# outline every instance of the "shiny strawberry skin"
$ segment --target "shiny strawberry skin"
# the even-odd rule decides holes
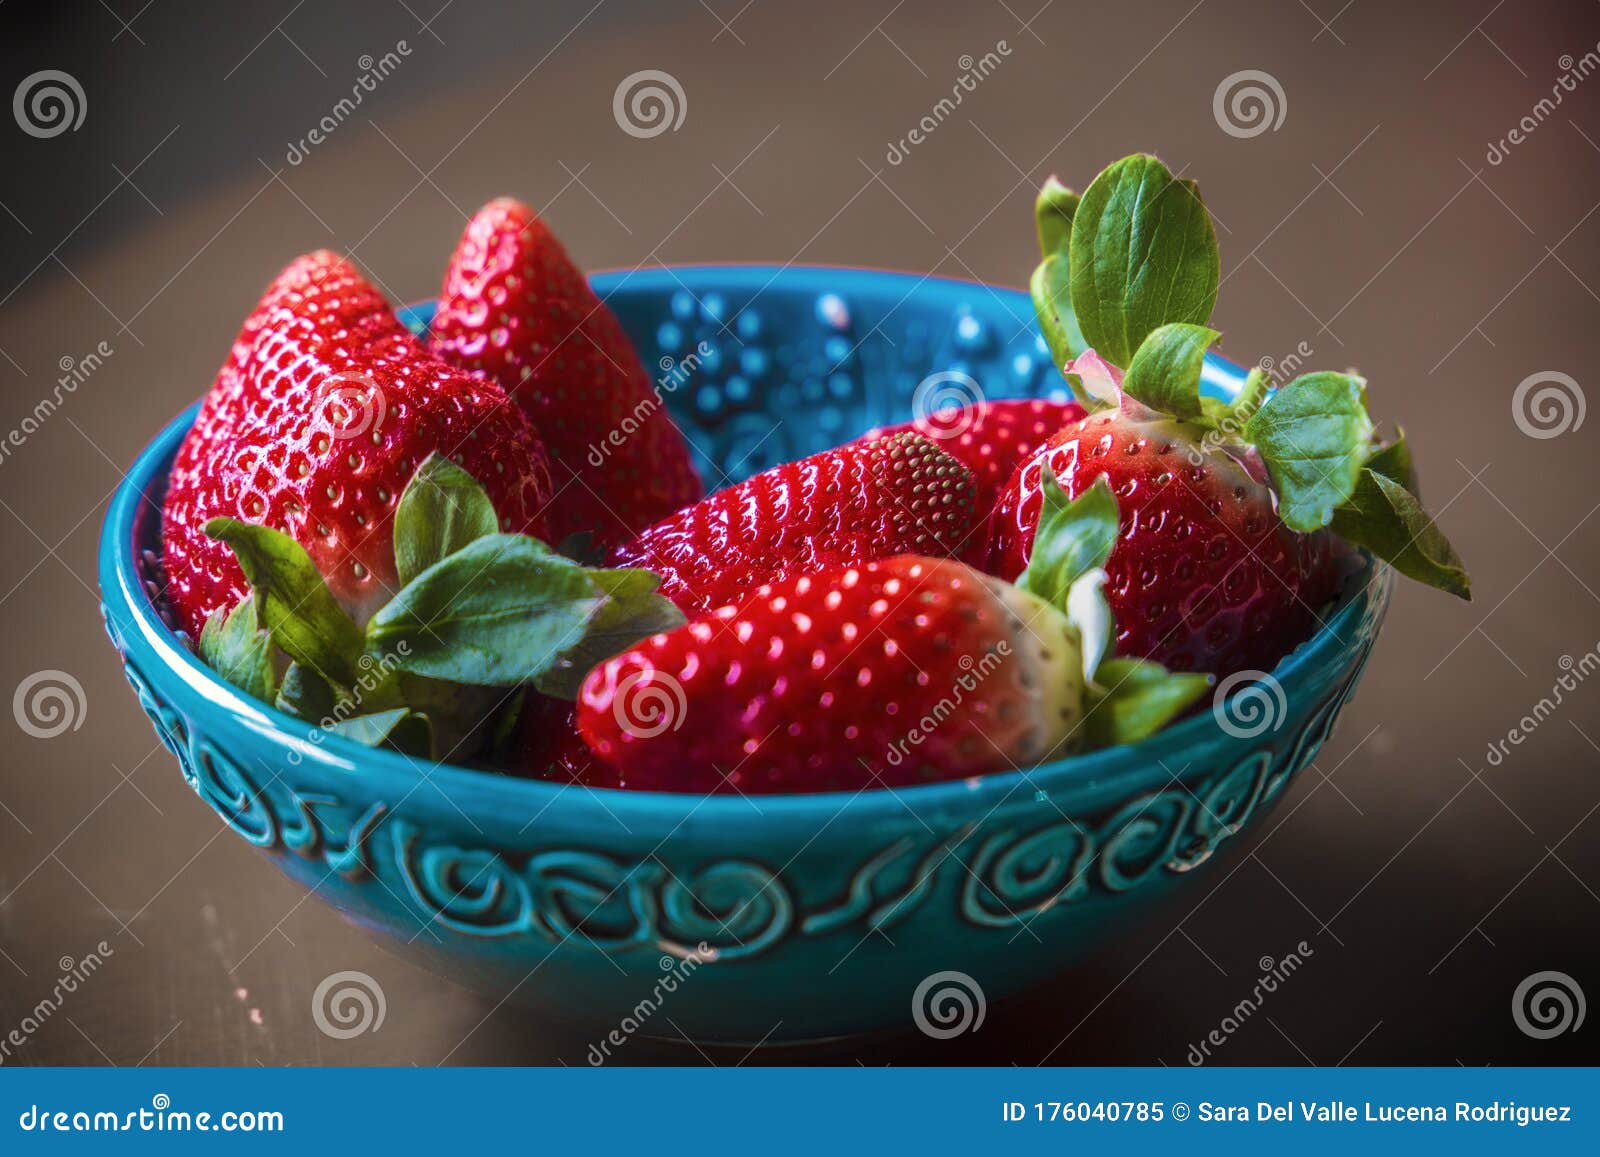
[[[227,426],[240,419],[242,398],[260,384],[247,382],[246,368],[263,328],[289,328],[300,315],[314,320],[323,339],[358,350],[378,339],[406,331],[384,299],[348,261],[330,250],[317,250],[296,258],[271,282],[244,323],[213,386],[203,400],[195,425],[214,429]],[[197,441],[190,439],[179,453],[180,466],[185,452],[200,449]]]
[[[939,556],[955,555],[983,532],[974,510],[974,486],[970,470],[919,434],[903,433],[891,438],[854,443],[769,469],[662,520],[610,553],[609,565],[643,567],[662,575],[661,590],[691,616],[742,599],[763,583],[828,567],[911,553]]]
[[[844,791],[914,784],[1024,766],[1047,755],[1076,716],[1076,709],[1054,707],[1052,665],[1077,656],[1065,618],[1047,607],[1025,626],[1011,602],[1017,593],[955,560],[902,556],[855,567],[836,568],[760,587],[744,601],[647,640],[598,666],[583,683],[578,704],[578,728],[595,756],[616,770],[619,786],[643,790],[758,793]]]
[[[1203,431],[1157,415],[1126,399],[1121,410],[1098,412],[1060,431],[1013,475],[992,514],[989,572],[1012,581],[1028,563],[1040,509],[1043,464],[1047,462],[1070,497],[1079,496],[1097,477],[1105,476],[1118,500],[1122,531],[1107,563],[1107,596],[1117,624],[1116,650],[1121,655],[1155,660],[1174,670],[1211,672],[1220,678],[1239,670],[1270,670],[1280,658],[1312,634],[1339,584],[1334,541],[1328,533],[1297,534],[1281,524],[1259,465],[1249,469],[1223,451],[1202,445]]]
[[[611,545],[700,497],[703,489],[686,444],[613,312],[598,298],[544,221],[522,202],[500,198],[486,205],[470,222],[448,268],[430,338],[433,350],[456,366],[488,375],[510,392],[537,428],[549,452],[559,495],[551,510],[552,532],[558,539],[588,530],[599,545]]]
[[[244,328],[175,460],[163,506],[163,557],[170,601],[183,628],[196,638],[208,614],[235,605],[247,589],[230,549],[202,532],[207,520],[221,515],[268,525],[290,534],[305,547],[337,598],[360,621],[390,597],[396,586],[391,528],[394,505],[415,468],[431,451],[448,455],[484,484],[506,530],[545,533],[542,511],[552,492],[544,452],[526,418],[495,384],[463,375],[416,344],[380,294],[347,261],[324,251],[297,260],[276,280]]]
[[[861,437],[864,441],[908,431],[920,433],[967,466],[973,473],[976,485],[976,506],[980,517],[986,517],[1019,464],[1064,426],[1085,417],[1086,411],[1079,403],[1030,398],[978,402],[953,410],[944,410],[898,425],[875,428]]]

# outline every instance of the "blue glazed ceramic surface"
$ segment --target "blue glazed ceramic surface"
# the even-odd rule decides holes
[[[916,985],[936,971],[967,972],[992,1000],[1064,971],[1150,909],[1274,804],[1330,733],[1371,652],[1389,595],[1388,572],[1372,566],[1353,578],[1320,632],[1277,667],[1281,705],[1228,731],[1204,711],[1146,742],[1010,773],[894,791],[755,798],[593,791],[426,763],[324,735],[215,679],[168,626],[153,598],[160,500],[169,464],[195,412],[191,407],[148,446],[115,496],[104,527],[99,568],[107,627],[141,705],[198,796],[291,876],[420,963],[455,981],[591,1027],[598,1038],[656,999],[684,1032],[707,1041],[783,1041],[835,1036],[908,1022]],[[710,488],[839,442],[871,425],[908,418],[914,388],[932,372],[968,373],[989,398],[1051,394],[1059,389],[1024,293],[907,274],[829,268],[705,267],[599,275],[594,281],[631,334],[696,448]],[[1243,379],[1237,368],[1217,360],[1207,365],[1208,387],[1224,395]],[[407,320],[422,326],[432,308],[420,307]],[[634,1030],[674,1034],[665,1021]]]

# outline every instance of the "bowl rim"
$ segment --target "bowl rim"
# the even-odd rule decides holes
[[[966,808],[990,799],[996,806],[1019,791],[1102,788],[1125,793],[1186,779],[1167,768],[1179,755],[1222,730],[1211,712],[1197,713],[1137,744],[1112,747],[1008,771],[914,785],[812,793],[682,793],[596,787],[501,774],[462,765],[421,760],[328,733],[232,687],[202,662],[184,636],[167,625],[139,577],[137,534],[140,510],[147,503],[157,512],[170,465],[201,404],[198,399],[169,421],[139,454],[114,493],[102,528],[99,581],[109,620],[128,618],[120,627],[121,646],[130,650],[143,643],[212,708],[252,720],[255,729],[294,751],[319,751],[335,762],[384,779],[414,782],[420,774],[446,793],[490,791],[537,814],[575,786],[609,805],[681,816],[704,813],[707,822],[755,811],[787,818],[834,817],[847,806],[859,814],[895,815],[959,802]],[[904,296],[931,282],[946,290],[975,288],[1032,306],[1024,291],[975,281],[903,271],[844,266],[725,263],[603,271],[590,278],[603,298],[634,284],[640,291],[682,287],[686,278],[733,275],[740,288],[759,281],[764,289],[787,280],[786,290],[849,292],[851,284],[866,281],[914,282]],[[1362,572],[1351,577],[1321,628],[1277,663],[1270,673],[1292,702],[1295,688],[1339,660],[1351,648],[1346,636],[1368,602],[1386,603],[1391,583],[1387,566],[1369,559]],[[429,300],[400,308],[401,319],[425,324],[435,303]],[[1243,370],[1219,357],[1213,378],[1242,381]]]

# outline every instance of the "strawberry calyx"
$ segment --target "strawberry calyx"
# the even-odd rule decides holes
[[[1078,401],[1092,410],[1121,406],[1127,398],[1191,426],[1198,454],[1217,450],[1264,470],[1282,523],[1291,530],[1307,534],[1324,528],[1383,559],[1410,578],[1470,600],[1470,581],[1459,557],[1419,503],[1411,459],[1402,433],[1387,442],[1378,436],[1368,408],[1366,379],[1353,372],[1310,371],[1275,389],[1261,369],[1252,370],[1233,402],[1208,397],[1200,391],[1204,357],[1221,334],[1208,326],[1220,282],[1218,248],[1210,217],[1195,183],[1176,178],[1156,157],[1136,153],[1104,169],[1080,196],[1050,177],[1035,200],[1035,219],[1043,258],[1029,283],[1044,339]]]
[[[1079,645],[1082,669],[1081,733],[1073,736],[1070,747],[1094,749],[1143,740],[1179,715],[1214,684],[1212,675],[1171,671],[1150,660],[1115,658],[1112,645],[1116,635],[1113,615],[1103,589],[1107,579],[1104,568],[1119,535],[1118,503],[1107,481],[1101,476],[1076,499],[1070,499],[1046,464],[1042,481],[1043,503],[1029,566],[1016,578],[1015,586],[1064,614]]]
[[[279,530],[230,518],[213,518],[203,530],[232,548],[252,592],[230,611],[214,613],[201,634],[200,655],[224,680],[328,732],[440,760],[475,755],[502,727],[527,684],[547,695],[572,699],[588,668],[646,636],[678,626],[685,617],[656,590],[660,579],[648,570],[596,568],[566,557],[532,535],[503,533],[491,501],[478,481],[449,459],[434,453],[420,464],[397,502],[394,523],[395,566],[402,587],[361,626],[339,605],[302,544]]]

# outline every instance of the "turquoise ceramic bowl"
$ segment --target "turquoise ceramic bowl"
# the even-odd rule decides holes
[[[992,1000],[1069,969],[1210,863],[1220,848],[1263,817],[1328,736],[1369,655],[1389,596],[1387,572],[1370,566],[1351,580],[1324,628],[1272,673],[1280,689],[1224,728],[1214,711],[1200,711],[1149,741],[1011,773],[892,791],[754,798],[582,790],[418,761],[326,736],[217,680],[165,622],[145,572],[159,550],[159,503],[171,459],[194,415],[192,408],[167,427],[138,459],[114,498],[104,527],[100,571],[107,626],[140,703],[200,798],[285,872],[402,952],[447,978],[593,1029],[676,1035],[667,1018],[701,1041],[783,1041],[843,1035],[909,1022],[918,985],[935,973],[960,971]],[[989,398],[1042,394],[1060,389],[1022,292],[906,274],[827,268],[706,267],[610,274],[594,279],[663,383],[686,378],[666,395],[713,486],[837,443],[877,423],[908,418],[915,386],[936,371],[967,373]],[[1208,386],[1225,394],[1243,375],[1222,361],[1208,365]]]

